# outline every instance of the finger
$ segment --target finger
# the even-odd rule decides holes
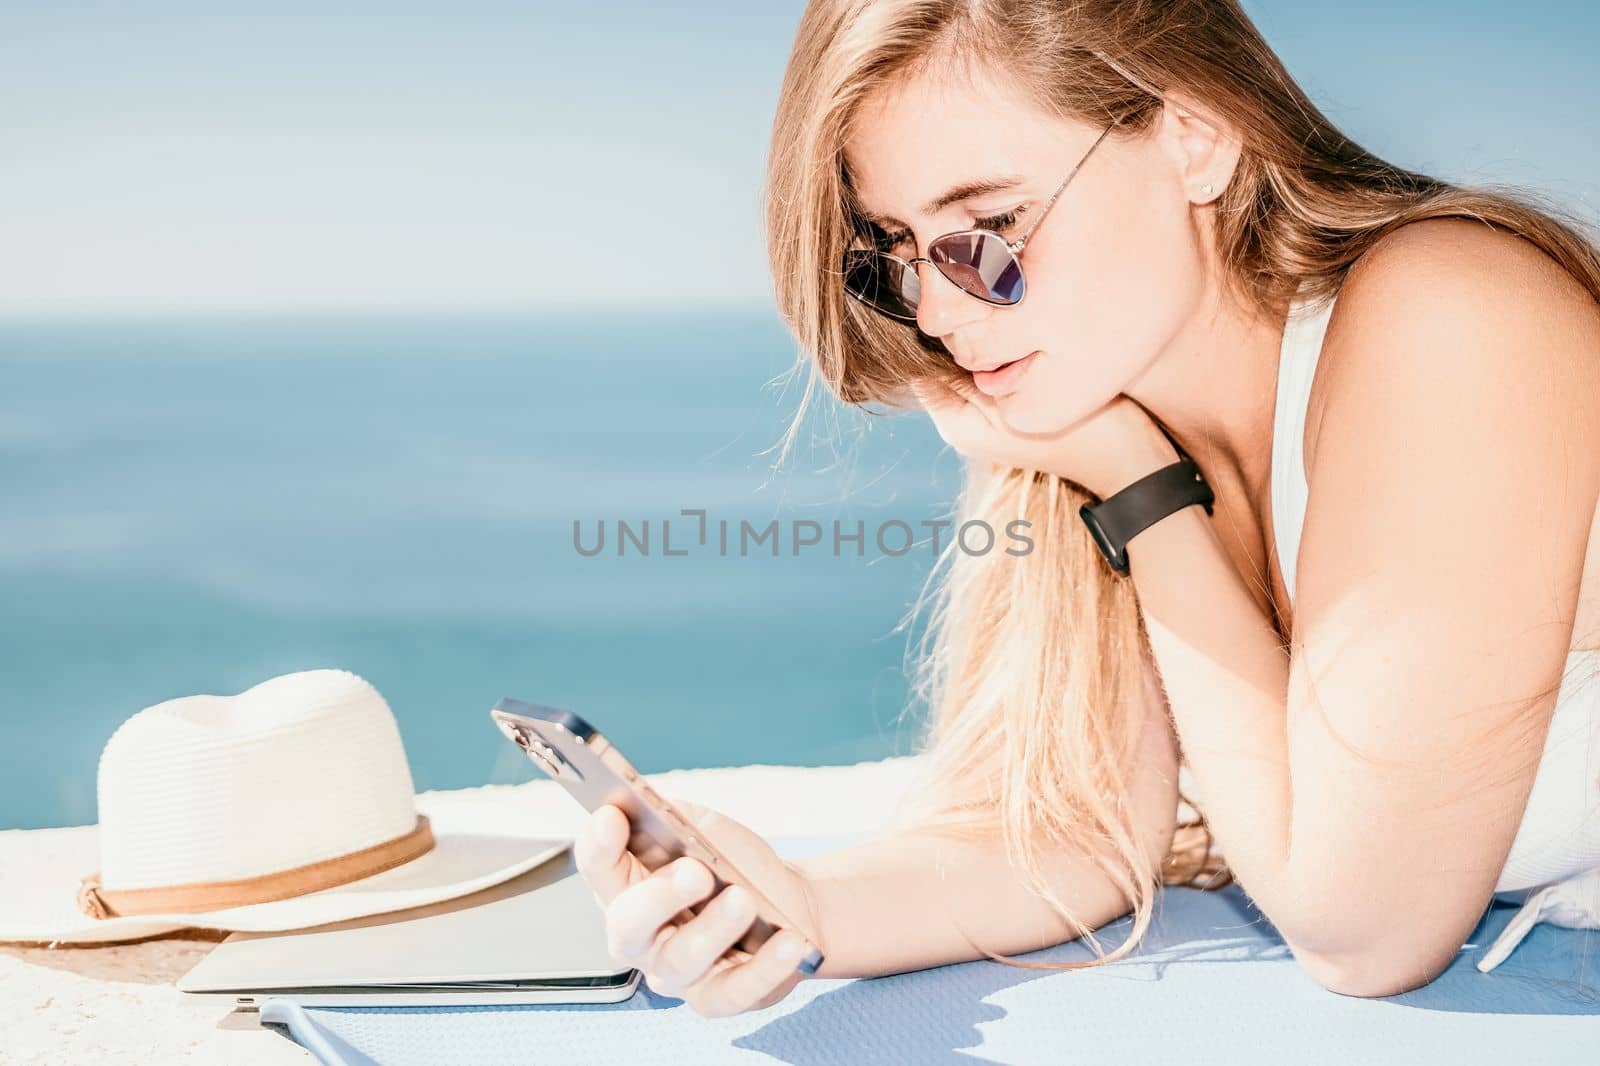
[[[951,401],[951,395],[949,390],[926,381],[920,381],[910,385],[910,391],[917,401],[924,409],[938,407]]]
[[[904,410],[920,409],[923,405],[922,398],[918,395],[915,383],[897,387],[891,386],[884,389],[879,399],[887,406]]]
[[[660,995],[675,995],[668,985],[660,981],[655,973],[645,965],[645,959],[627,960],[618,958],[612,954],[618,963],[624,965],[632,965],[640,970],[643,982],[651,992]],[[663,947],[679,930],[679,925],[669,923],[659,929],[648,955],[653,955]]]
[[[573,843],[574,862],[602,905],[608,905],[634,878],[634,859],[626,850],[629,828],[627,816],[616,805],[606,804],[597,808],[583,824]]]
[[[628,962],[642,969],[663,925],[673,922],[686,907],[707,897],[712,891],[714,879],[706,865],[693,858],[683,857],[671,862],[622,890],[611,902],[607,910],[608,948],[619,962]]]
[[[646,967],[641,967],[640,971],[644,981],[653,992],[682,998],[682,992],[660,975],[654,973]],[[715,974],[728,967],[740,964],[753,956],[739,947],[731,947],[712,963],[708,973]],[[653,950],[658,950],[674,935],[680,930],[681,926],[674,924],[669,924],[663,928],[657,939]]]
[[[669,995],[677,995],[709,973],[714,965],[744,934],[756,917],[757,909],[754,896],[742,886],[730,885],[722,891],[694,918],[677,926],[677,931],[666,939],[657,941],[646,964],[652,976],[652,987]]]
[[[688,1001],[697,1012],[710,1017],[719,1017],[740,1013],[762,1005],[787,985],[791,987],[804,977],[797,969],[798,961],[810,950],[807,942],[793,930],[779,930],[747,961],[712,974],[693,987]]]
[[[908,390],[920,406],[927,410],[959,407],[963,399],[963,394],[951,385],[931,378],[915,381],[908,386]]]
[[[967,400],[992,428],[999,430],[1004,428],[996,399],[978,390],[973,389]]]

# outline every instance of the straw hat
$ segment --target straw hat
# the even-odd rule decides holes
[[[98,942],[141,938],[191,928],[257,931],[296,929],[444,901],[499,884],[565,851],[569,841],[450,831],[417,811],[413,782],[394,717],[384,698],[365,680],[344,670],[318,669],[277,676],[234,696],[198,695],[169,700],[137,712],[117,729],[102,751],[98,769],[99,830],[59,830],[68,849],[79,848],[78,866],[53,877],[21,869],[0,880],[0,941]]]

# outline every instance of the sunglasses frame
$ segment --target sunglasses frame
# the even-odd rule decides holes
[[[853,298],[875,311],[897,321],[916,323],[915,307],[909,317],[898,315],[856,294],[847,284],[851,269],[847,258],[855,252],[890,260],[900,265],[918,279],[920,304],[920,274],[917,269],[918,263],[930,263],[940,275],[967,295],[994,306],[1017,306],[1026,295],[1026,281],[1019,255],[1048,215],[1054,204],[1095,150],[1117,125],[1113,123],[1105,128],[1069,171],[1026,231],[1016,241],[1008,241],[1000,234],[988,229],[972,228],[944,234],[928,243],[929,251],[942,242],[975,234],[992,237],[1000,241],[1014,259],[1016,268],[1023,281],[1023,295],[1012,301],[995,300],[971,291],[944,273],[938,262],[923,256],[908,260],[879,249],[851,249],[846,252],[845,291]]]

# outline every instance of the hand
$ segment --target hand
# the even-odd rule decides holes
[[[768,1006],[784,998],[806,975],[795,967],[813,945],[822,944],[816,931],[780,929],[752,955],[734,946],[745,934],[756,915],[755,897],[744,886],[729,884],[696,916],[685,909],[711,895],[713,876],[706,864],[687,855],[650,872],[625,848],[630,829],[626,815],[612,804],[594,810],[574,842],[574,860],[606,914],[608,948],[616,963],[640,969],[651,991],[684,999],[697,1012],[708,1017],[722,1017]],[[780,909],[796,922],[815,921],[809,883],[758,835],[719,812],[683,801],[672,801],[681,813]]]
[[[973,389],[957,393],[939,386],[919,385],[912,389],[944,440],[963,456],[1006,466],[1047,472],[1071,480],[1102,500],[1148,473],[1178,460],[1179,455],[1151,417],[1135,402],[1123,393],[1062,432],[1047,434],[1024,434],[1007,427],[993,398]]]

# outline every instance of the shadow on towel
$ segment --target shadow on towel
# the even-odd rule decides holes
[[[1480,973],[1473,964],[1519,909],[1516,904],[1495,902],[1446,971],[1426,986],[1389,998],[1385,1001],[1432,1010],[1485,1014],[1600,1015],[1600,931],[1567,929],[1543,923],[1536,926],[1510,956],[1489,974]]]
[[[809,1055],[794,1056],[826,1024],[835,1048],[847,1047],[853,1056],[896,1055],[899,1061],[964,1063],[987,1061],[972,1054],[985,1043],[980,1026],[1001,1020],[1008,1012],[994,1002],[998,993],[1043,980],[1053,981],[1050,991],[1065,1011],[1090,1007],[1073,981],[1165,983],[1177,968],[1192,968],[1192,980],[1210,981],[1217,1004],[1261,1006],[1298,1001],[1311,1011],[1339,1006],[1352,1011],[1379,1009],[1384,1003],[1437,1012],[1544,1015],[1600,1014],[1600,983],[1587,967],[1593,936],[1588,932],[1539,926],[1492,975],[1478,972],[1472,962],[1516,910],[1515,905],[1492,906],[1450,968],[1425,987],[1378,1001],[1339,996],[1320,988],[1299,966],[1273,926],[1235,885],[1217,892],[1167,889],[1144,943],[1134,956],[1095,970],[1067,974],[1025,970],[986,960],[848,983],[818,995],[806,1005],[731,1043],[789,1062],[809,1062]],[[1094,957],[1087,946],[1074,942],[1019,957],[1031,961],[1074,961]],[[1170,997],[1139,995],[1153,1024],[1158,1024],[1164,1006],[1180,996],[1194,1002],[1186,983]],[[1125,918],[1106,927],[1101,939],[1108,951],[1122,942],[1132,922]],[[1109,994],[1126,1005],[1135,994],[1127,990]],[[682,1002],[675,999],[655,997],[663,1007]]]

